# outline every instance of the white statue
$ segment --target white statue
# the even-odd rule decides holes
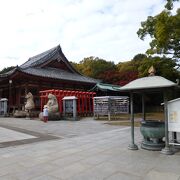
[[[35,108],[35,106],[32,93],[30,92],[24,97],[26,98],[25,111],[29,111],[28,112]]]
[[[44,106],[47,106],[49,114],[50,113],[54,113],[58,112],[58,102],[56,96],[50,93],[48,95],[48,101],[46,105]]]

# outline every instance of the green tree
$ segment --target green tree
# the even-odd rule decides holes
[[[150,67],[151,66],[153,65],[155,67],[156,71],[156,75],[162,76],[170,80],[174,81],[178,78],[180,77],[178,72],[175,67],[176,67],[176,62],[171,59],[171,58],[162,57],[155,56],[157,57],[150,57],[143,60],[141,64],[138,68],[138,71],[139,77],[143,77],[148,76],[148,71]]]
[[[173,9],[173,2],[178,1],[180,0],[167,0],[167,2],[165,6],[166,9],[171,10]]]
[[[138,54],[134,56],[132,60],[135,61],[141,61],[145,59],[146,57],[147,59],[147,55],[143,54]]]
[[[0,71],[0,75],[1,74],[5,73],[15,68],[15,66],[12,66],[4,68]]]
[[[149,75],[148,71],[149,69],[152,65],[155,67],[156,71],[156,75],[162,76],[170,80],[174,81],[179,78],[180,78],[180,74],[178,70],[174,67],[176,67],[176,61],[171,59],[172,58],[160,57],[157,56],[153,57],[149,57],[139,54],[135,56],[134,57],[131,61],[126,62],[122,62],[116,65],[120,74],[119,79],[122,80],[122,76],[123,74],[127,77],[123,79],[126,81],[127,82],[132,79],[143,77],[145,77]],[[137,73],[137,77],[136,75]]]
[[[144,77],[149,75],[148,72],[149,68],[153,65],[155,67],[156,71],[156,75],[162,76],[166,78],[175,82],[176,79],[180,78],[180,74],[178,70],[174,67],[176,67],[176,61],[170,58],[154,56],[156,57],[148,57],[144,54],[136,54],[132,60],[124,62],[121,62],[117,64],[116,65],[112,62],[107,61],[100,58],[90,56],[92,57],[85,58],[79,63],[75,63],[71,62],[74,67],[83,75],[91,77],[102,80],[102,82],[107,83],[113,84],[124,85],[131,81],[140,77]]]
[[[79,64],[75,64],[75,66],[79,72],[87,76],[94,78],[98,78],[102,75],[100,74],[107,72],[105,71],[109,71],[116,70],[116,64],[115,66],[114,62],[103,60],[105,59],[99,59],[101,58],[91,56],[91,57],[84,58]]]
[[[146,21],[142,22],[141,23],[141,27],[138,31],[137,33],[140,38],[140,39],[144,40],[144,39],[148,34],[153,39],[150,43],[150,47],[147,51],[146,53],[150,55],[155,54],[161,54],[166,56],[168,55],[172,55],[172,59],[173,58],[178,62],[180,59],[180,10],[179,8],[174,16],[171,11],[173,6],[173,0],[169,0],[167,0],[167,4],[164,7],[167,8],[157,15],[153,17],[149,16]],[[175,1],[180,1],[178,0],[174,0]]]
[[[121,62],[117,64],[118,71],[121,72],[136,71],[137,69],[136,63],[135,62],[127,61],[125,62]]]
[[[133,72],[137,72],[138,70],[138,68],[141,64],[143,60],[147,58],[148,57],[144,54],[139,54],[135,55],[133,59],[129,61],[123,62],[118,63],[117,66],[119,72],[124,72],[122,73],[128,72],[128,71],[132,73]]]

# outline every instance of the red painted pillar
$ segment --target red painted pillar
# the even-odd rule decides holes
[[[82,115],[84,115],[85,111],[85,103],[84,102],[85,94],[86,93],[82,92]]]
[[[91,98],[90,100],[91,96],[90,98],[91,94],[92,93],[88,92],[88,113],[91,114]]]
[[[63,90],[59,90],[59,96],[58,94],[59,101],[59,105],[60,113],[64,112],[63,111],[63,106],[62,102],[63,94]]]
[[[77,98],[79,99],[77,99],[78,113],[79,115],[81,112],[81,107],[80,104],[81,106],[80,102],[81,98],[80,94],[81,94],[78,90],[77,93]]]
[[[82,91],[80,91],[79,94],[79,106],[80,110],[79,108],[80,111],[81,116],[82,114]]]
[[[86,115],[87,117],[88,109],[88,92],[85,92],[85,103]]]
[[[39,94],[40,92],[40,96],[41,106],[40,104],[41,108],[40,106],[41,112],[43,111],[43,107],[45,103],[46,92],[44,91],[40,91]]]
[[[78,91],[73,91],[73,96],[77,97],[77,112],[79,115],[79,104]]]
[[[43,110],[43,97],[41,91],[40,93],[40,107],[41,113]]]
[[[64,92],[64,96],[68,96],[66,95],[68,94],[66,90]]]

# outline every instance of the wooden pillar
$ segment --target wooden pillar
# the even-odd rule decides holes
[[[145,107],[145,95],[146,94],[142,93],[142,120],[145,121],[146,120]]]
[[[25,84],[25,96],[28,92],[28,84]]]
[[[0,98],[4,98],[2,96],[3,89],[0,89]]]
[[[17,91],[17,104],[20,109],[21,103],[20,105],[21,92],[21,87],[20,85]]]

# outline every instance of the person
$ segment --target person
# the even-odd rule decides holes
[[[48,110],[47,106],[44,106],[43,113],[43,118],[44,122],[48,122]]]

